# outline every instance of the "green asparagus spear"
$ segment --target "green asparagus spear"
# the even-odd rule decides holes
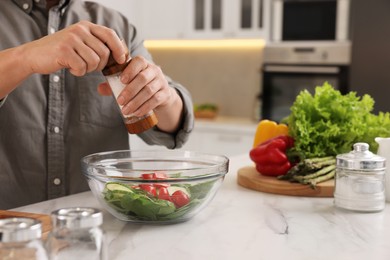
[[[311,174],[302,176],[297,176],[299,175],[293,176],[294,179],[298,181],[303,180],[308,180],[313,179],[322,175],[326,174],[331,171],[335,169],[336,167],[336,166],[334,163],[333,165],[329,165]]]
[[[316,185],[317,184],[321,182],[322,182],[332,179],[335,175],[335,170],[332,170],[332,171],[325,175],[320,176],[314,179],[310,180],[308,184],[312,187],[311,188],[315,189]]]

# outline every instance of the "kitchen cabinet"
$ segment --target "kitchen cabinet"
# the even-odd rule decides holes
[[[185,37],[187,29],[186,21],[189,11],[189,0],[141,0],[143,1],[133,0],[129,2],[137,2],[138,7],[137,16],[134,16],[135,22],[139,22],[140,31],[144,33],[143,35],[145,39],[181,39]]]
[[[217,120],[196,120],[194,129],[190,136],[190,137],[186,144],[180,149],[215,154],[221,154],[227,156],[231,156],[239,154],[248,153],[252,146],[257,124],[249,120],[239,119],[222,118]],[[157,146],[151,146],[144,143],[140,138],[135,135],[130,135],[130,141],[131,149],[140,149],[144,150],[159,149],[166,149],[165,147]]]
[[[223,155],[230,156],[246,153],[252,148],[256,128],[256,124],[232,124],[227,122],[197,121],[193,132],[188,141],[184,146],[183,149]]]
[[[190,16],[191,21],[189,21],[190,28],[189,29],[190,33],[187,37],[191,38],[259,38],[268,39],[268,33],[269,13],[270,4],[269,0],[191,0],[193,5],[192,12]]]
[[[214,39],[237,38],[268,38],[268,32],[270,0],[166,0],[162,1],[158,0],[136,0],[116,1],[114,5],[111,0],[92,0],[119,11],[127,17],[131,23],[135,24],[141,33],[144,39]]]
[[[143,39],[180,39],[185,37],[188,28],[187,21],[187,17],[190,12],[190,0],[141,0],[143,1],[137,0],[115,1],[109,0],[92,0],[94,1],[116,10],[120,12],[128,18],[130,22],[136,26]]]

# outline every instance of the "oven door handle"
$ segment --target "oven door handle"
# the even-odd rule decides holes
[[[264,67],[264,71],[267,72],[274,72],[295,73],[319,73],[332,74],[336,74],[340,72],[340,68],[339,67],[331,66],[290,66],[282,65],[284,66],[278,65],[265,65]]]

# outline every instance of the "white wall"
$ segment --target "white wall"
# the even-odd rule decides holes
[[[165,74],[184,85],[191,93],[194,103],[216,103],[219,107],[219,115],[228,116],[250,118],[254,118],[255,98],[259,93],[261,88],[261,69],[263,46],[258,47],[244,48],[225,48],[217,49],[213,48],[171,49],[148,48],[155,62],[160,65]]]

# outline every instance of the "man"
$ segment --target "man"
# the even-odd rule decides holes
[[[122,107],[122,113],[141,116],[153,109],[159,120],[156,127],[139,135],[147,144],[160,144],[172,149],[180,147],[186,141],[193,126],[192,102],[189,93],[183,87],[164,75],[159,67],[153,64],[151,57],[144,47],[135,28],[120,14],[95,3],[78,0],[1,0],[0,6],[0,125],[0,209],[7,209],[87,190],[88,187],[80,170],[80,159],[85,155],[97,152],[122,149],[128,149],[128,134],[108,85],[101,72],[107,62],[110,52],[118,63],[124,63],[126,51],[121,41],[123,38],[129,49],[132,60],[121,75],[121,81],[126,84],[124,91],[118,96],[117,101]]]

